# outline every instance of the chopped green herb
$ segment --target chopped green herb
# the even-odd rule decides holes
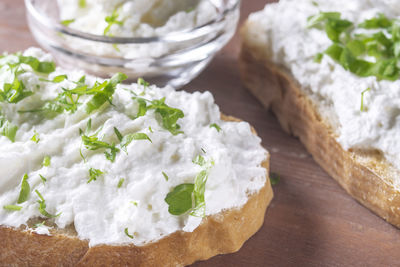
[[[125,180],[124,178],[121,178],[118,183],[118,186],[116,187],[121,188]]]
[[[18,130],[18,127],[9,122],[5,117],[0,114],[0,135],[7,137],[11,142],[15,142],[16,134]]]
[[[222,130],[220,126],[215,123],[214,123],[210,125],[210,128],[214,128],[219,132]]]
[[[35,131],[37,130],[34,130],[34,134],[31,138],[30,140],[36,143],[38,143],[40,140],[39,134]]]
[[[62,20],[60,23],[65,26],[69,26],[71,23],[75,22],[75,19],[71,19],[67,20]]]
[[[0,102],[16,103],[33,94],[33,92],[28,90],[22,81],[18,77],[21,73],[27,72],[20,66],[23,64],[29,65],[33,71],[38,72],[44,74],[49,74],[55,70],[55,63],[53,62],[40,61],[36,58],[31,56],[24,56],[20,53],[16,53],[9,56],[9,60],[7,59],[4,65],[8,66],[12,76],[5,80],[12,80],[12,83],[4,83],[0,92]]]
[[[196,177],[195,180],[195,184],[193,193],[195,202],[195,206],[190,214],[193,216],[202,217],[206,216],[205,215],[205,195],[204,197],[205,191],[205,187],[208,177],[209,173],[209,169],[204,169],[206,170],[202,170]]]
[[[364,94],[372,89],[370,88],[369,88],[365,89],[365,90],[361,92],[361,103],[360,110],[361,112],[365,111],[364,106]]]
[[[36,58],[31,56],[24,56],[20,55],[19,58],[20,63],[26,64],[30,66],[34,71],[41,73],[47,74],[51,73],[55,71],[56,66],[54,62],[40,61]]]
[[[128,228],[124,228],[126,229],[124,231],[127,236],[132,239],[134,238],[134,236],[129,234],[129,232]]]
[[[314,27],[321,23],[322,22],[329,20],[329,19],[336,20],[340,19],[341,14],[338,12],[320,12],[319,14],[311,16],[307,18],[307,27],[309,28]]]
[[[23,208],[21,206],[15,205],[6,205],[2,207],[4,208],[3,209],[7,210],[8,211],[19,211]]]
[[[354,25],[349,21],[341,19],[341,14],[337,12],[322,12],[314,16],[308,17],[308,27],[325,27],[326,35],[334,42],[324,53],[328,55],[345,69],[361,77],[375,76],[379,80],[385,80],[394,81],[398,79],[400,75],[400,70],[398,62],[400,58],[400,22],[396,20],[390,20],[382,14],[379,14],[374,18],[366,20],[357,26],[361,28],[377,30],[370,33],[354,34]],[[370,61],[366,60],[370,56],[376,59]],[[315,57],[319,59],[319,54]]]
[[[53,80],[49,80],[41,78],[38,80],[42,81],[54,83],[59,83],[69,78],[68,77],[67,75],[59,75],[55,77],[54,76]]]
[[[74,83],[78,85],[73,89],[69,90],[64,88],[62,92],[54,99],[47,102],[42,108],[33,110],[20,110],[19,113],[34,112],[44,112],[49,117],[53,117],[64,112],[65,111],[73,113],[78,109],[80,97],[86,95],[92,95],[91,100],[86,105],[86,111],[88,114],[100,108],[104,103],[108,102],[112,105],[112,97],[115,91],[117,85],[127,78],[126,74],[116,73],[112,78],[101,83],[97,82],[96,81],[92,88],[85,84],[85,75],[79,81]],[[59,77],[56,81],[60,81],[63,77]],[[1,99],[1,91],[0,93],[0,101]]]
[[[104,174],[104,172],[98,169],[90,168],[89,170],[89,174],[90,178],[87,183],[89,183],[94,180],[95,181],[96,181],[98,177]]]
[[[97,136],[98,133],[94,133],[94,134],[89,136],[80,131],[81,133],[81,138],[84,145],[86,149],[94,151],[99,149],[103,149],[107,150],[104,153],[107,159],[114,163],[116,156],[116,155],[120,150],[116,147],[115,143],[109,144],[106,142],[100,140]],[[90,119],[88,122],[88,129],[89,127],[89,121],[91,121]]]
[[[152,134],[153,132],[153,131],[151,127],[152,126],[149,126],[149,130]]]
[[[116,127],[114,127],[114,131],[117,137],[120,142],[123,140],[123,136],[122,135]]]
[[[45,177],[40,174],[39,175],[43,183],[47,182],[47,179]]]
[[[393,25],[393,21],[387,18],[384,14],[380,13],[377,16],[377,17],[370,19],[368,19],[358,25],[358,27],[367,29],[371,29],[388,28],[392,26]]]
[[[164,177],[167,182],[169,179],[168,175],[164,172],[162,172],[162,174]]]
[[[43,165],[45,167],[46,167],[50,166],[51,162],[51,157],[46,155],[43,160],[42,166]]]
[[[321,62],[323,57],[323,53],[319,53],[315,55],[314,58],[314,62],[319,63]]]
[[[122,149],[126,152],[127,150],[127,146],[134,140],[147,140],[152,143],[152,141],[148,136],[147,134],[143,133],[132,133],[134,134],[129,134],[123,137],[123,138],[120,145]]]
[[[137,97],[133,97],[133,99],[137,100],[139,104],[139,108],[138,112],[137,117],[144,116],[148,110],[155,110],[156,113],[161,116],[162,122],[162,126],[167,130],[171,132],[171,134],[176,135],[184,132],[180,131],[180,125],[176,123],[179,119],[184,117],[183,111],[179,109],[173,108],[165,104],[165,98],[159,99],[161,100],[156,100],[150,101],[143,98]],[[149,105],[146,104],[149,103]]]
[[[40,222],[42,223],[38,223],[33,226],[36,228],[37,228],[41,227],[46,226],[45,223],[45,221]]]
[[[196,164],[200,166],[204,166],[206,163],[206,162],[203,156],[199,155],[192,161],[195,165]]]
[[[108,36],[106,35],[111,36],[109,33],[110,30],[113,25],[117,25],[121,26],[123,25],[123,21],[118,21],[119,14],[118,13],[116,8],[111,15],[106,17],[105,20],[107,23],[107,25],[105,29],[104,30],[103,35]]]
[[[35,190],[35,191],[39,198],[39,200],[37,201],[39,205],[39,212],[46,217],[51,218],[55,218],[60,216],[62,214],[60,213],[56,215],[53,215],[47,212],[46,209],[46,204],[44,199],[40,192],[37,190]]]
[[[193,162],[203,167],[203,170],[196,176],[194,184],[181,184],[176,187],[166,196],[165,200],[169,207],[169,212],[173,215],[180,215],[190,210],[191,210],[190,215],[200,217],[204,217],[206,208],[205,201],[205,188],[207,180],[208,180],[209,172],[214,163],[214,161],[206,162],[202,156],[198,156]],[[192,200],[194,200],[194,206],[192,201]]]
[[[112,46],[117,52],[121,52],[117,44],[112,44]]]
[[[279,183],[280,179],[280,175],[277,173],[272,173],[274,172],[270,173],[270,181],[271,185],[277,185]]]
[[[150,86],[150,83],[146,81],[142,78],[138,78],[137,83],[137,84],[142,86],[146,88]]]
[[[192,209],[192,196],[194,188],[194,184],[182,184],[177,186],[169,193],[168,193],[165,199],[166,202],[169,206],[168,210],[170,214],[175,215],[180,215]]]
[[[19,204],[24,203],[28,198],[30,194],[30,186],[27,180],[28,180],[28,176],[29,175],[25,174],[22,179],[20,193],[17,202]]]
[[[86,112],[89,114],[95,110],[99,109],[104,103],[108,102],[111,104],[112,97],[115,91],[117,85],[128,78],[126,74],[120,73],[116,73],[110,80],[106,81],[101,84],[96,83],[95,86],[88,91],[85,92],[85,94],[90,94],[94,95],[91,100],[87,103],[86,108]]]
[[[129,202],[135,206],[138,206],[138,203],[135,201],[134,201]]]
[[[86,1],[87,0],[79,0],[78,4],[80,8],[85,8],[87,4]]]

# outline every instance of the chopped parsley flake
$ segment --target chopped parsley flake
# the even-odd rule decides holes
[[[60,23],[65,26],[69,26],[71,23],[75,22],[75,19],[71,19],[67,20],[62,20]]]
[[[369,91],[370,91],[371,88],[369,88],[365,89],[365,90],[361,92],[361,103],[360,110],[361,112],[365,111],[364,104],[364,94]]]
[[[120,188],[121,188],[125,180],[124,178],[121,178],[118,183],[117,187]]]
[[[45,177],[40,174],[39,175],[43,183],[47,182],[47,179]]]
[[[45,221],[40,222],[42,223],[38,223],[34,225],[34,228],[38,228],[41,227],[46,226],[45,223]]]
[[[37,130],[34,130],[34,134],[31,138],[30,140],[36,143],[38,143],[40,140],[39,134],[35,131]]]
[[[169,179],[168,175],[164,172],[162,172],[162,174],[164,177],[167,182]]]
[[[79,0],[78,4],[80,8],[85,8],[87,5],[86,0]]]
[[[7,137],[11,142],[15,142],[16,134],[18,130],[18,127],[11,123],[3,116],[2,116],[0,112],[0,135]]]
[[[65,80],[69,78],[68,77],[67,75],[59,75],[55,77],[54,76],[53,80],[49,80],[41,78],[39,80],[41,81],[53,83],[60,83]]]
[[[46,204],[44,199],[40,192],[37,190],[35,190],[35,191],[39,198],[39,200],[37,201],[39,205],[39,212],[43,215],[48,218],[55,218],[60,216],[62,214],[60,213],[56,214],[58,215],[53,215],[47,212],[46,209]]]
[[[15,205],[6,205],[2,207],[4,208],[3,209],[7,210],[8,211],[19,211],[23,208],[21,206]]]
[[[83,96],[92,96],[91,100],[87,102],[85,109],[88,114],[89,114],[103,106],[107,102],[112,104],[112,97],[115,91],[117,85],[127,78],[126,74],[116,73],[112,78],[101,83],[96,81],[92,88],[85,84],[85,76],[81,77],[79,81],[74,83],[76,83],[76,87],[72,89],[68,89],[62,88],[63,91],[54,99],[46,102],[42,108],[33,110],[20,110],[19,113],[34,112],[44,112],[46,116],[51,118],[66,111],[72,113],[76,112],[80,104],[79,99]],[[64,78],[62,75],[55,80],[58,81]]]
[[[104,153],[106,158],[112,162],[114,162],[116,157],[116,155],[120,150],[120,149],[116,147],[115,143],[110,144],[106,142],[99,140],[98,136],[98,132],[95,133],[89,136],[88,133],[91,129],[91,119],[89,119],[88,122],[86,132],[84,135],[81,129],[80,131],[81,133],[81,138],[84,145],[86,149],[94,151],[100,149],[105,149]]]
[[[337,12],[320,12],[319,14],[309,17],[307,21],[309,27],[324,29],[328,37],[334,43],[323,53],[329,56],[347,70],[358,76],[363,77],[375,76],[379,80],[385,80],[394,81],[400,78],[400,74],[399,62],[400,56],[400,21],[396,19],[388,19],[384,14],[379,14],[375,17],[367,20],[356,26],[351,22],[341,18],[341,14]],[[367,29],[371,29],[374,31],[359,34],[355,34],[354,31],[360,28]],[[315,62],[320,62],[322,58],[321,54],[317,54],[315,58]],[[371,56],[375,60],[368,60]]]
[[[277,173],[272,172],[271,174],[270,172],[270,182],[272,186],[273,184],[273,186],[278,184],[280,180],[280,175]]]
[[[51,157],[49,156],[45,156],[43,160],[42,166],[43,165],[45,167],[46,167],[50,166],[51,162]]]
[[[29,175],[25,174],[22,179],[20,193],[17,202],[19,204],[24,203],[28,198],[30,194],[30,186],[27,180],[28,180],[28,176]]]
[[[127,150],[127,146],[134,140],[147,140],[152,143],[152,141],[148,136],[147,134],[143,133],[132,133],[134,134],[129,134],[123,137],[123,138],[120,145],[122,149],[126,152]]]
[[[123,25],[123,21],[118,21],[119,14],[118,13],[117,9],[116,8],[112,13],[111,15],[106,17],[105,20],[107,23],[107,25],[103,32],[103,35],[108,36],[113,36],[108,33],[113,25],[117,25],[121,26]]]
[[[138,78],[137,83],[139,85],[144,87],[145,89],[149,87],[150,85],[150,83],[146,81],[142,78]]]
[[[127,236],[132,239],[134,238],[134,236],[129,234],[129,232],[128,228],[124,228],[126,229],[124,231]]]
[[[137,97],[133,97],[133,99],[137,100],[139,104],[139,108],[137,116],[138,117],[144,116],[148,110],[155,110],[156,114],[157,114],[161,117],[162,123],[163,128],[167,130],[172,134],[175,135],[183,133],[180,129],[180,125],[176,123],[179,119],[184,117],[183,111],[179,109],[173,108],[165,104],[165,98],[158,100],[154,100],[150,101],[143,98]]]
[[[198,165],[204,167],[196,177],[194,184],[187,183],[176,186],[170,193],[168,193],[165,199],[166,202],[169,206],[168,211],[173,215],[180,215],[185,213],[191,210],[190,215],[198,217],[205,217],[205,186],[208,179],[209,172],[214,163],[214,161],[206,162],[202,156],[198,156],[193,162]]]
[[[195,165],[196,164],[200,166],[204,166],[206,163],[206,161],[203,156],[199,155],[192,161]]]
[[[180,215],[192,209],[192,196],[194,189],[194,184],[183,184],[176,186],[171,192],[166,195],[165,201],[169,206],[168,210],[170,214],[175,215]]]
[[[90,168],[89,171],[89,176],[90,178],[87,183],[89,183],[94,180],[95,181],[96,181],[98,177],[104,174],[104,172],[98,169]]]
[[[219,132],[222,130],[220,126],[215,123],[214,123],[210,125],[210,128],[214,128]]]

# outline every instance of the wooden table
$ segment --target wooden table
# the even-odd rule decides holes
[[[257,234],[247,241],[239,252],[233,254],[217,256],[207,261],[194,264],[195,267],[206,266],[236,267],[241,266],[360,266],[400,266],[400,231],[385,222],[348,196],[342,188],[317,165],[298,140],[283,132],[274,116],[263,108],[251,94],[241,85],[237,64],[237,58],[240,47],[240,40],[237,34],[227,47],[220,53],[206,70],[189,85],[184,88],[189,91],[208,90],[214,94],[217,103],[224,112],[250,122],[257,130],[263,141],[263,145],[269,150],[272,156],[271,165],[272,171],[281,174],[281,182],[274,187],[275,197],[267,212],[264,225]],[[0,50],[12,52],[25,49],[36,44],[30,34],[25,20],[23,0],[0,0]],[[269,1],[261,0],[244,0],[242,4],[242,22],[251,12],[261,9]]]

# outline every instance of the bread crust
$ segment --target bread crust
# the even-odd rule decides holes
[[[388,163],[381,154],[374,151],[345,151],[335,138],[335,134],[331,125],[321,117],[311,99],[302,92],[298,83],[289,72],[282,66],[277,65],[270,61],[269,49],[255,39],[248,27],[253,27],[254,25],[248,21],[242,29],[243,44],[242,44],[239,63],[241,76],[245,85],[261,102],[267,108],[271,109],[278,119],[283,129],[287,132],[299,138],[318,164],[330,175],[352,196],[362,204],[395,226],[400,227],[400,192],[392,185],[392,178],[399,176],[400,172]]]
[[[235,252],[239,250],[245,241],[258,231],[263,224],[266,209],[273,197],[273,193],[268,176],[269,170],[269,153],[262,165],[267,171],[267,177],[265,185],[257,192],[251,195],[245,205],[239,208],[225,210],[217,214],[205,218],[199,227],[192,232],[177,231],[155,242],[142,246],[127,245],[123,246],[116,246],[102,245],[89,248],[87,241],[81,240],[73,235],[63,233],[47,236],[17,229],[0,226],[0,266],[139,266],[185,266],[199,260],[205,260],[216,255]],[[240,121],[235,118],[223,115],[222,119],[229,121]],[[252,129],[254,134],[257,133]]]

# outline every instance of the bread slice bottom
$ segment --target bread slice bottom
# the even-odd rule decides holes
[[[69,229],[53,231],[52,236],[40,235],[28,231],[0,226],[0,266],[185,266],[199,260],[205,260],[215,255],[235,252],[239,250],[245,241],[258,231],[263,223],[266,209],[273,197],[273,193],[268,176],[269,170],[269,156],[263,164],[267,171],[267,177],[265,185],[256,193],[251,195],[245,205],[240,208],[225,210],[219,213],[205,218],[200,226],[192,232],[179,231],[169,235],[155,242],[142,246],[127,245],[123,246],[115,246],[103,245],[88,248],[88,241],[78,239],[73,226]],[[239,121],[232,117],[222,116],[223,120],[234,121]]]
[[[333,129],[328,122],[321,117],[311,99],[302,92],[299,85],[286,69],[271,62],[268,58],[268,49],[252,42],[252,35],[246,35],[246,27],[243,31],[244,42],[242,46],[240,57],[240,72],[245,85],[261,102],[266,108],[270,108],[277,117],[283,129],[287,132],[299,138],[318,164],[323,168],[351,195],[357,200],[393,225],[400,227],[400,193],[392,184],[393,179],[400,176],[399,171],[389,164],[378,151],[345,151],[336,140]]]

